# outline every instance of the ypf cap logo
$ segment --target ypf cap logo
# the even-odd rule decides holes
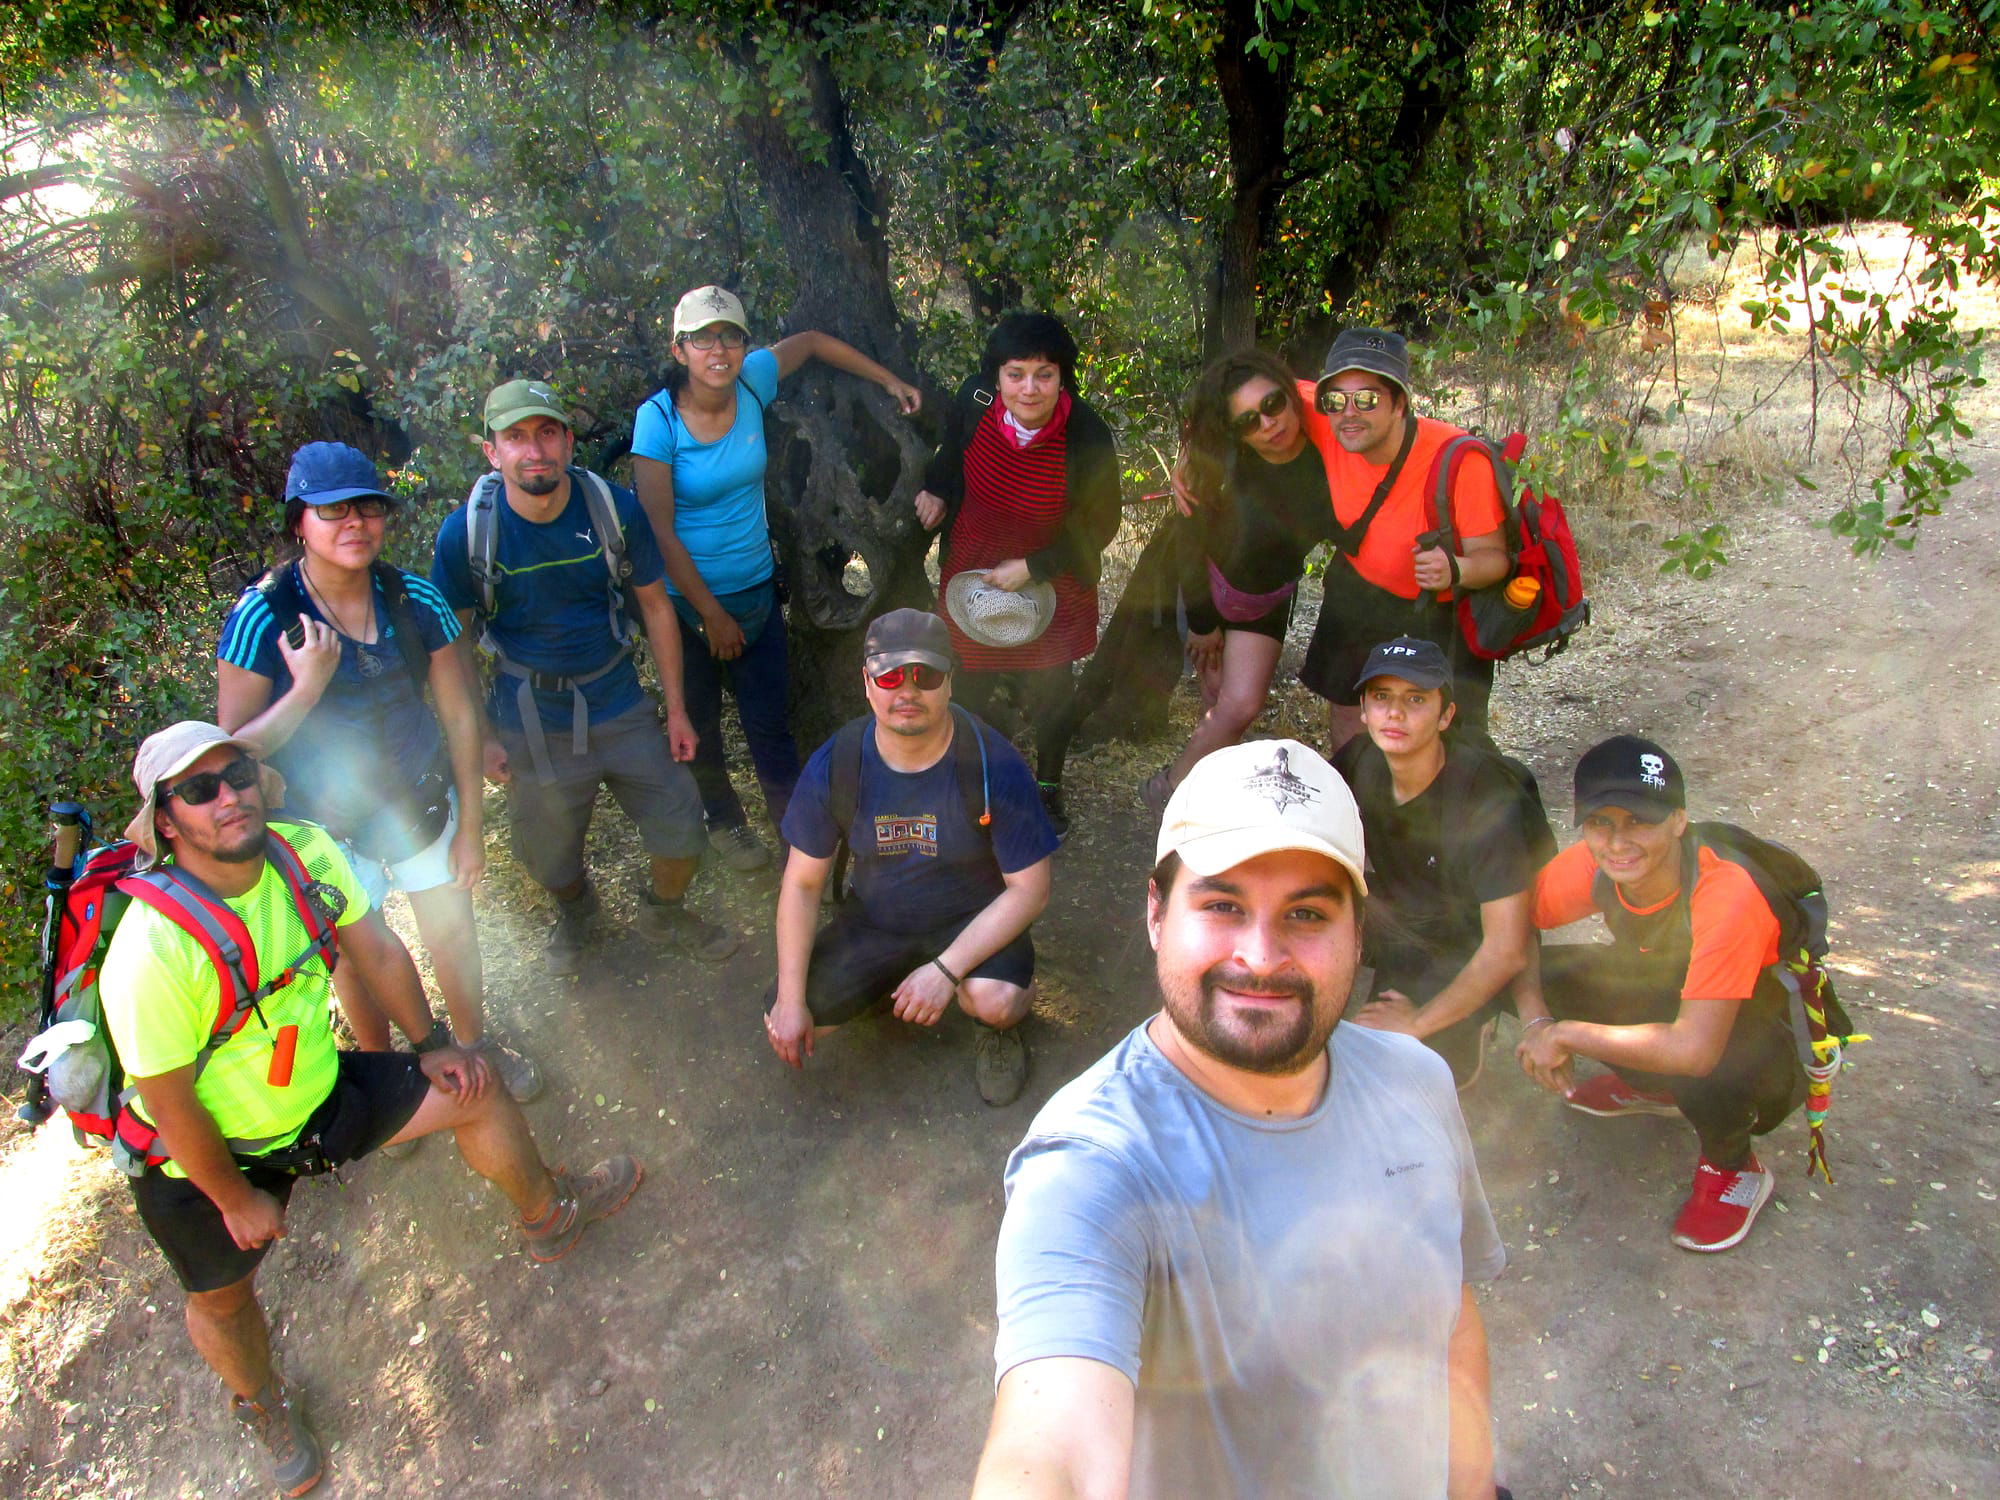
[[[1642,782],[1650,786],[1662,789],[1666,788],[1665,767],[1663,759],[1659,756],[1651,754],[1642,754],[1639,758]]]

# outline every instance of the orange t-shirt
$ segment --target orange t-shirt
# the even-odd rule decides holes
[[[1422,592],[1415,581],[1414,542],[1428,527],[1425,501],[1432,485],[1432,462],[1449,441],[1463,434],[1463,429],[1430,418],[1417,418],[1418,431],[1410,453],[1382,508],[1370,524],[1352,561],[1356,571],[1371,584],[1404,598],[1415,599]],[[1333,512],[1339,522],[1348,526],[1358,521],[1390,466],[1371,464],[1341,447],[1333,433],[1330,419],[1316,409],[1312,384],[1300,381],[1300,390],[1306,405],[1306,433],[1320,453],[1327,472]],[[1452,523],[1461,541],[1501,530],[1505,518],[1495,470],[1485,453],[1474,451],[1461,463],[1451,495]]]
[[[1778,962],[1779,923],[1748,873],[1704,846],[1697,851],[1697,878],[1690,899],[1692,950],[1681,994],[1684,999],[1750,999],[1763,970]],[[1586,845],[1579,841],[1560,853],[1542,869],[1535,885],[1534,918],[1537,929],[1547,930],[1581,920],[1597,912],[1591,889],[1598,869]],[[1679,898],[1678,891],[1666,901],[1640,909],[1626,904],[1626,910],[1639,917],[1659,912]]]

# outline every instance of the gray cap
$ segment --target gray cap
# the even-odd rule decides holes
[[[945,622],[935,614],[912,608],[901,608],[882,615],[870,624],[864,642],[864,665],[870,674],[908,663],[926,664],[948,673],[954,670],[950,633]]]
[[[1320,389],[1340,374],[1357,370],[1379,375],[1396,386],[1407,400],[1410,393],[1410,367],[1407,343],[1403,336],[1392,331],[1363,327],[1344,330],[1336,339],[1327,354],[1322,374],[1315,386],[1316,398]]]

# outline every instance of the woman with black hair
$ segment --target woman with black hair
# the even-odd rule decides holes
[[[1054,591],[1053,616],[1031,641],[1003,648],[975,640],[943,609],[961,667],[954,688],[958,700],[984,715],[1003,687],[1012,692],[1034,734],[1037,776],[1045,806],[1059,833],[1068,829],[1060,791],[1063,766],[1075,724],[1072,664],[1096,649],[1098,625],[1097,589],[1102,557],[1120,522],[1120,474],[1110,429],[1076,392],[1077,344],[1061,320],[1047,314],[1016,312],[1004,317],[990,334],[979,372],[961,388],[915,504],[919,520],[928,530],[942,528],[941,586],[965,571],[983,574],[986,585],[1013,593],[1044,582]]]
[[[1180,524],[1181,593],[1187,620],[1187,655],[1201,682],[1205,712],[1181,755],[1148,781],[1141,794],[1157,818],[1179,780],[1206,754],[1239,741],[1265,706],[1293,610],[1296,589],[1308,552],[1331,535],[1330,489],[1320,452],[1309,439],[1306,414],[1313,390],[1274,356],[1254,349],[1224,356],[1202,369],[1185,404],[1182,462],[1177,477],[1198,502]]]

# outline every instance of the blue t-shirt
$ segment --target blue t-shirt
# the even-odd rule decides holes
[[[486,626],[495,644],[513,661],[532,671],[578,677],[605,665],[617,648],[610,621],[611,584],[604,556],[579,479],[573,470],[569,502],[558,517],[543,524],[523,519],[503,497],[496,507],[496,612]],[[468,563],[467,508],[462,505],[445,518],[438,534],[431,579],[452,610],[478,610],[481,601]],[[611,493],[622,524],[632,587],[660,581],[665,568],[650,524],[631,491],[612,484]],[[599,723],[635,707],[643,698],[636,667],[630,661],[583,687],[590,723]],[[496,727],[518,731],[517,679],[495,673],[488,706]],[[570,693],[537,691],[535,697],[544,726],[568,728],[573,717]]]
[[[1003,874],[1018,873],[1054,853],[1059,841],[1047,818],[1032,771],[1010,742],[985,728],[991,829],[982,831],[970,819],[957,780],[958,749],[953,744],[933,766],[915,774],[894,770],[881,759],[873,733],[864,733],[853,829],[850,839],[854,889],[871,924],[891,932],[919,933],[967,919],[1004,891]],[[843,834],[830,811],[832,739],[808,760],[786,813],[782,831],[787,842],[814,858],[831,858]],[[955,733],[967,733],[967,720],[954,713]]]
[[[1301,1119],[1240,1115],[1208,1096],[1159,1051],[1144,1024],[1045,1104],[1006,1167],[1007,1205],[996,1249],[997,1376],[1032,1359],[1082,1356],[1121,1371],[1136,1385],[1130,1495],[1291,1497],[1316,1500],[1432,1500],[1445,1494],[1449,1429],[1448,1359],[1465,1283],[1496,1277],[1506,1262],[1446,1064],[1415,1038],[1342,1023],[1331,1036],[1326,1092]]]
[[[665,389],[641,405],[635,419],[632,452],[672,466],[676,535],[686,548],[708,588],[717,595],[747,590],[769,578],[773,570],[765,508],[764,480],[767,460],[762,411],[778,394],[778,363],[775,353],[766,347],[747,354],[739,380],[753,395],[738,390],[733,425],[718,441],[703,444],[692,436]]]
[[[286,807],[347,836],[364,827],[380,809],[382,787],[412,781],[442,761],[442,737],[435,716],[410,676],[378,584],[374,597],[379,640],[365,645],[342,635],[339,663],[320,700],[270,761],[287,780]],[[273,701],[289,691],[294,681],[278,648],[279,627],[264,594],[254,586],[243,593],[224,622],[216,657],[271,681]],[[421,576],[403,573],[409,609],[427,656],[459,635],[458,620],[439,592]],[[287,566],[308,618],[325,622],[293,562]]]

